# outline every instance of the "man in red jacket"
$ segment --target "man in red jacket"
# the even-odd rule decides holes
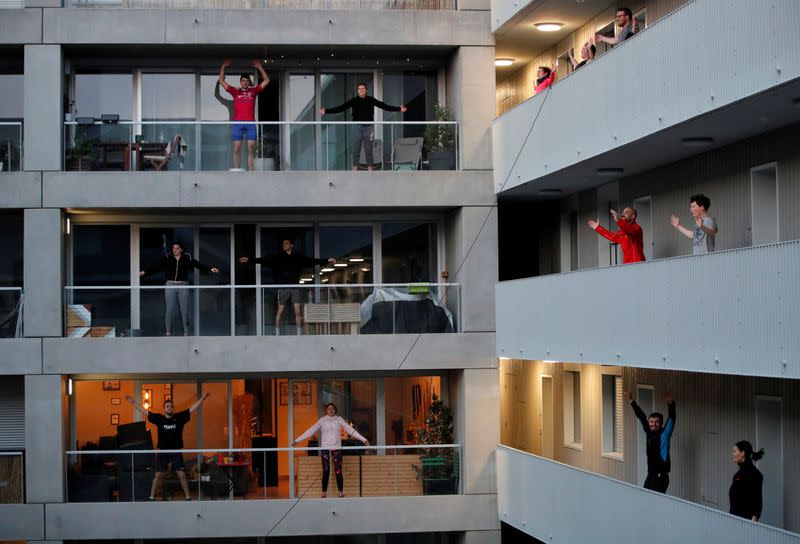
[[[620,218],[615,210],[610,210],[613,220],[617,223],[619,230],[615,232],[611,232],[603,227],[595,220],[588,221],[588,226],[599,234],[613,243],[620,244],[623,254],[623,263],[631,263],[645,261],[643,241],[643,233],[641,227],[636,223],[637,213],[635,209],[631,208],[625,208]]]

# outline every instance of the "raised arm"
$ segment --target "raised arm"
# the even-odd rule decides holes
[[[369,441],[359,433],[343,419],[344,418],[339,417],[339,424],[342,429],[350,436],[360,441],[365,445],[369,446]]]
[[[262,90],[269,84],[270,80],[266,72],[261,64],[258,59],[253,59],[251,65],[259,72],[262,77],[262,81],[259,86]]]
[[[619,243],[625,238],[625,234],[620,231],[612,232],[608,230],[603,227],[595,220],[591,220],[587,222],[589,228],[594,230],[600,235],[614,243]]]
[[[230,87],[225,80],[225,69],[233,63],[230,59],[225,59],[222,64],[219,72],[219,76],[218,81],[225,89],[229,91]]]
[[[130,395],[126,395],[125,399],[137,410],[143,414],[147,418],[149,414],[149,410],[145,408],[135,401],[135,399]]]
[[[670,220],[673,227],[674,227],[685,236],[690,239],[693,239],[693,232],[687,228],[682,226],[677,216],[673,215]]]
[[[574,48],[569,48],[568,53],[569,60],[574,70],[575,69],[576,69],[579,63],[574,56]]]
[[[210,396],[210,392],[205,392],[204,395],[193,404],[189,407],[189,412],[192,413],[196,410],[197,410],[204,400]]]
[[[672,393],[666,393],[664,398],[667,403],[668,407],[668,416],[667,421],[664,428],[664,433],[667,437],[671,436],[671,435],[674,430],[676,419],[676,405],[671,394]]]
[[[298,437],[294,440],[293,444],[295,445],[300,442],[306,440],[315,434],[320,429],[322,418],[320,418],[317,422],[308,429]]]
[[[629,401],[634,412],[636,416],[639,420],[646,434],[650,432],[649,430],[649,426],[646,414],[642,410],[634,400],[630,392],[625,392],[624,395],[625,399]]]

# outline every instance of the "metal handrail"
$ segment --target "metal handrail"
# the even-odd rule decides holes
[[[375,287],[381,288],[385,287],[389,288],[422,286],[429,287],[460,287],[459,283],[433,283],[419,282],[421,283],[385,284],[330,284],[326,283],[322,284],[313,283],[303,284],[277,284],[243,285],[222,284],[216,285],[170,285],[169,288],[174,289],[215,289],[232,288],[255,289],[259,288],[272,289],[283,289],[294,288],[301,289],[305,288],[309,289],[330,288],[352,288]],[[147,290],[162,290],[166,288],[166,285],[130,285],[128,286],[64,286],[64,290],[128,290],[132,289]]]
[[[79,123],[76,121],[65,121],[64,126],[85,126],[106,125],[110,126],[119,125],[198,125],[261,125],[265,126],[292,125],[362,125],[369,124],[392,125],[457,125],[459,121],[379,121],[375,120],[366,122],[362,121],[249,121],[172,121],[168,120],[158,121],[131,121],[127,120],[109,123],[105,123],[101,121],[95,120],[91,125],[87,123]]]
[[[330,450],[330,448],[316,447],[278,447],[274,448],[217,448],[195,449],[161,449],[139,450],[91,450],[87,451],[77,450],[70,450],[65,452],[66,455],[105,455],[163,453],[200,453],[221,452],[238,453],[261,452],[306,451],[319,451]],[[461,443],[449,444],[411,445],[393,445],[379,446],[375,445],[365,446],[343,446],[339,449],[348,450],[377,450],[375,451],[402,449],[456,449],[461,448]]]

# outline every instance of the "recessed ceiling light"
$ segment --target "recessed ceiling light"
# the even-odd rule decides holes
[[[552,32],[560,30],[564,24],[559,23],[549,22],[543,22],[541,23],[537,23],[534,25],[538,30],[546,32]]]
[[[364,262],[364,258],[359,258],[355,257],[353,258],[349,258],[349,262]]]
[[[339,268],[346,268],[348,265],[345,263],[336,263],[335,262],[334,267]]]
[[[605,176],[610,177],[622,175],[624,172],[624,168],[597,168],[596,173],[601,176]]]
[[[508,58],[497,58],[495,61],[495,66],[498,67],[505,67],[513,65],[514,59]]]
[[[682,139],[682,143],[689,147],[704,147],[709,146],[714,144],[714,138],[710,137],[686,137]]]
[[[561,189],[552,188],[548,189],[546,188],[544,189],[540,189],[538,192],[543,195],[558,195],[562,193]]]
[[[321,271],[323,273],[333,272],[334,270],[334,268],[330,267],[324,267],[326,268],[322,268]]]
[[[364,272],[370,272],[371,269],[367,267],[364,267],[360,269]]]

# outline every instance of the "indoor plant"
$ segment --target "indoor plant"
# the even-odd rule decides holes
[[[434,119],[437,123],[427,125],[424,134],[424,146],[427,153],[427,159],[430,169],[435,170],[454,170],[456,166],[455,162],[456,132],[456,125],[452,124],[443,124],[440,122],[453,121],[452,115],[447,107],[437,104],[434,109]]]
[[[423,491],[425,495],[451,494],[456,492],[458,481],[458,460],[456,456],[457,451],[452,448],[439,448],[433,447],[424,450],[420,457],[420,464],[413,467],[417,473],[417,477],[423,481]],[[417,431],[417,444],[434,445],[453,444],[454,434],[453,411],[434,394],[427,415],[424,420],[425,426]]]
[[[256,156],[254,163],[254,169],[258,171],[271,171],[276,169],[276,165],[274,148],[275,140],[274,134],[268,134],[264,133],[257,139],[255,152]]]
[[[77,124],[72,146],[68,151],[67,156],[68,160],[67,165],[67,170],[73,170],[82,171],[91,169],[91,157],[97,138],[92,139],[87,137],[85,128]]]

